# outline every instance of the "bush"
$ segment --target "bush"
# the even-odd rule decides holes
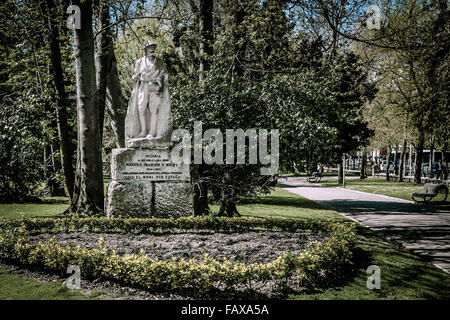
[[[69,265],[79,265],[84,278],[98,278],[157,292],[193,292],[197,294],[207,293],[220,287],[229,290],[259,282],[275,281],[280,289],[285,288],[288,280],[297,275],[297,285],[306,287],[327,285],[331,279],[330,275],[338,271],[350,261],[355,243],[355,225],[318,221],[309,221],[297,219],[255,218],[234,218],[190,217],[175,219],[117,219],[95,218],[30,219],[8,220],[0,221],[0,257],[51,272],[63,274]],[[204,254],[202,261],[175,259],[168,261],[154,260],[143,253],[120,256],[114,252],[110,253],[104,248],[104,242],[100,238],[99,249],[92,250],[68,245],[64,247],[59,246],[54,239],[34,245],[28,242],[27,235],[32,233],[49,232],[64,232],[87,231],[91,232],[138,233],[161,232],[185,230],[246,231],[256,229],[282,230],[294,232],[300,230],[325,231],[330,232],[330,238],[326,243],[311,242],[300,256],[287,252],[268,264],[255,263],[251,264],[233,263],[227,260],[218,261]]]

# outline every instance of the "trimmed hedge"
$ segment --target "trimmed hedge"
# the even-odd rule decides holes
[[[328,221],[319,221],[295,219],[261,218],[247,218],[190,217],[174,219],[160,219],[156,218],[140,219],[73,218],[21,219],[0,221],[0,257],[50,272],[64,274],[69,265],[79,265],[83,278],[110,280],[156,292],[195,292],[201,294],[209,292],[219,287],[225,289],[235,289],[243,285],[250,286],[255,282],[275,281],[280,288],[286,287],[288,280],[295,275],[300,286],[310,287],[326,285],[330,280],[330,275],[335,274],[350,261],[356,240],[355,224],[345,224]],[[120,256],[114,252],[110,253],[105,249],[103,239],[99,238],[99,249],[87,249],[71,246],[62,247],[53,239],[35,245],[28,242],[27,235],[45,232],[71,232],[82,231],[102,233],[141,233],[164,232],[180,230],[246,231],[259,229],[296,232],[300,230],[323,231],[330,233],[329,241],[323,243],[312,242],[298,255],[287,252],[268,264],[255,263],[251,264],[233,263],[227,260],[218,261],[204,254],[202,261],[175,259],[168,261],[154,260],[143,253]]]
[[[269,218],[239,217],[232,218],[208,216],[202,217],[193,217],[171,218],[166,219],[158,218],[109,218],[101,217],[79,218],[34,218],[12,219],[0,220],[0,230],[10,229],[14,227],[23,227],[30,233],[37,233],[48,232],[52,233],[82,231],[101,233],[125,233],[140,234],[160,232],[172,232],[177,230],[186,231],[200,231],[204,230],[221,231],[245,231],[262,229],[265,230],[279,230],[292,232],[308,230],[315,232],[323,231],[330,232],[334,224],[331,220],[320,220]]]

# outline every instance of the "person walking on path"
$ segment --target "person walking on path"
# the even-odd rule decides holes
[[[323,167],[319,162],[317,166],[317,171],[319,175],[323,175],[322,174],[324,170]]]
[[[442,178],[443,168],[442,161],[440,158],[436,164],[436,180],[440,180]]]

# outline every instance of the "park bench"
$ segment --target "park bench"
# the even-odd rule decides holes
[[[322,173],[317,172],[313,172],[311,176],[308,176],[307,181],[308,182],[320,182],[321,179],[323,175],[322,174]]]
[[[442,202],[445,202],[449,192],[448,187],[444,184],[428,183],[424,184],[424,185],[421,193],[414,193],[412,194],[412,198],[415,203],[429,203],[432,199],[440,194],[443,194],[443,198]],[[424,200],[420,201],[419,201],[415,198],[421,198]]]

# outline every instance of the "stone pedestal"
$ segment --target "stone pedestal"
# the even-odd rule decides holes
[[[111,181],[108,186],[106,203],[105,205],[107,217],[159,217],[163,218],[187,216],[193,214],[193,190],[190,181],[189,164],[175,165],[170,159],[170,149],[144,149],[122,148],[112,150],[111,163]]]

